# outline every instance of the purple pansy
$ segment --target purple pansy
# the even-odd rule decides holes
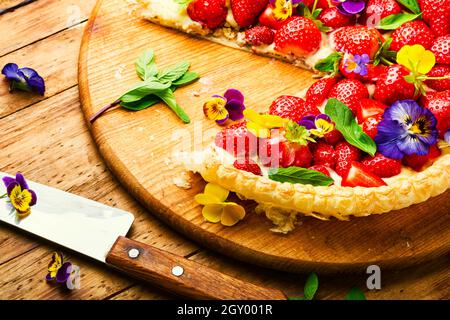
[[[370,58],[368,54],[364,54],[360,55],[356,54],[354,55],[350,54],[346,54],[344,58],[344,64],[346,72],[350,73],[354,73],[358,74],[362,76],[366,76],[368,73],[367,65],[369,64],[370,60]]]
[[[19,68],[17,64],[13,63],[8,63],[2,68],[2,73],[10,83],[10,90],[11,92],[16,89],[24,91],[34,91],[43,96],[45,92],[45,83],[43,78],[33,69],[25,67],[26,68]]]
[[[436,128],[437,121],[432,112],[427,109],[422,107],[415,100],[405,100],[395,102],[392,106],[386,109],[382,120],[378,126],[378,132],[375,138],[379,151],[387,157],[395,159],[401,159],[406,155],[410,155],[414,154],[421,155],[428,155],[430,146],[436,144],[438,137],[438,131]]]
[[[301,3],[304,1],[302,0],[285,0],[291,2],[292,5],[296,5]],[[270,0],[270,2],[269,0],[270,4],[274,5],[275,4],[277,0]]]
[[[72,262],[65,262],[63,253],[59,252],[54,252],[52,256],[52,260],[50,262],[48,266],[48,273],[46,277],[46,281],[50,282],[55,280],[59,283],[66,283],[70,277],[72,270]]]
[[[31,206],[35,205],[37,201],[37,197],[35,192],[29,188],[27,183],[25,179],[21,173],[17,173],[15,178],[5,177],[2,178],[4,184],[7,190],[7,192],[2,198],[7,196],[12,206],[15,210],[19,218],[25,218],[30,214],[31,210]]]
[[[363,0],[333,0],[333,3],[336,5],[340,12],[344,14],[350,15],[354,15],[360,13],[364,10],[366,6],[366,2]]]
[[[211,100],[205,103],[204,108],[203,106],[204,113],[209,119],[214,120],[220,125],[224,125],[228,119],[235,121],[243,120],[244,116],[243,111],[245,110],[244,97],[240,91],[236,89],[228,89],[223,96],[218,95],[214,95]]]
[[[306,128],[312,134],[317,137],[321,138],[334,130],[335,126],[331,119],[328,115],[324,114],[320,114],[316,116],[312,115],[308,115],[304,117],[300,120],[298,124]]]

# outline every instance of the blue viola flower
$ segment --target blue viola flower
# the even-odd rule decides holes
[[[335,4],[341,13],[349,15],[352,15],[360,13],[365,9],[366,5],[365,1],[363,0],[333,0],[332,2]]]
[[[369,55],[365,54],[359,55],[346,54],[344,57],[344,61],[345,71],[349,73],[353,73],[358,74],[362,76],[366,76],[368,74],[368,70],[367,65],[369,64],[370,60],[370,59]]]
[[[2,68],[2,73],[10,83],[10,90],[11,92],[16,89],[29,92],[34,91],[43,96],[45,92],[45,83],[43,78],[33,69],[25,67],[26,68],[19,68],[17,64],[13,63],[8,63]]]
[[[395,102],[392,106],[386,109],[382,120],[378,126],[378,132],[375,138],[375,142],[377,143],[379,152],[387,157],[395,159],[401,159],[406,155],[410,155],[414,154],[421,155],[428,155],[430,146],[436,143],[438,139],[438,131],[436,128],[437,121],[432,112],[427,109],[422,107],[415,100],[405,100]]]

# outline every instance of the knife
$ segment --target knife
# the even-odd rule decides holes
[[[11,206],[6,199],[0,200],[0,221],[50,241],[118,269],[133,277],[147,281],[170,292],[186,297],[198,299],[241,300],[247,299],[256,300],[275,300],[286,299],[285,295],[279,290],[266,288],[242,281],[185,258],[130,239],[125,237],[134,221],[134,216],[130,213],[47,186],[28,181],[29,187],[36,192],[38,200],[36,205],[32,207],[30,215],[24,219],[18,220],[15,214],[11,214]],[[0,182],[0,195],[6,194],[6,188]],[[0,172],[1,177],[11,176]]]

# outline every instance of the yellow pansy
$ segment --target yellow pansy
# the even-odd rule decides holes
[[[203,109],[205,116],[210,120],[220,121],[221,120],[228,119],[229,115],[228,111],[225,107],[227,102],[224,98],[220,97],[214,97],[208,101],[204,104]]]
[[[220,222],[226,226],[233,226],[245,217],[245,209],[241,206],[233,202],[225,202],[229,195],[229,191],[226,189],[214,183],[208,183],[205,188],[204,192],[195,196],[196,202],[205,206],[202,210],[203,217],[208,221],[214,223]]]
[[[397,55],[397,62],[405,67],[415,74],[420,74],[424,75],[431,71],[436,63],[436,59],[434,54],[430,51],[425,49],[422,45],[417,44],[412,46],[406,45],[401,48]]]
[[[247,129],[257,137],[262,138],[270,138],[271,129],[279,128],[284,127],[287,123],[289,121],[278,116],[265,114],[260,114],[255,111],[251,109],[247,109],[244,111],[244,115],[247,120]]]
[[[274,17],[278,20],[285,20],[293,15],[293,6],[291,1],[289,0],[276,0],[274,6],[273,13]]]
[[[312,134],[320,138],[324,137],[325,135],[333,131],[335,127],[335,125],[331,122],[328,121],[324,119],[318,118],[320,119],[316,119],[315,123],[316,127],[315,129],[311,129],[310,132]]]

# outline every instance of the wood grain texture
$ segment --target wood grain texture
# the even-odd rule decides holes
[[[244,221],[232,228],[206,223],[201,216],[201,207],[194,202],[194,195],[200,192],[205,184],[199,176],[191,175],[193,189],[183,190],[174,185],[173,178],[182,174],[182,169],[170,162],[172,151],[182,148],[199,149],[210,142],[212,134],[219,129],[212,123],[204,119],[201,106],[210,95],[223,93],[227,88],[236,87],[245,93],[247,106],[265,111],[273,98],[281,94],[292,94],[300,91],[312,82],[310,73],[289,65],[186,36],[138,19],[132,15],[121,0],[105,0],[98,2],[85,33],[82,43],[79,68],[80,95],[83,103],[83,111],[87,118],[102,107],[112,101],[137,80],[133,66],[134,60],[144,48],[154,48],[159,66],[168,66],[182,59],[190,60],[193,69],[203,76],[201,81],[176,92],[177,98],[194,122],[185,126],[162,104],[136,114],[118,109],[107,113],[92,126],[91,131],[106,162],[128,191],[167,223],[203,245],[235,258],[273,268],[298,272],[309,270],[328,272],[360,269],[372,264],[378,264],[384,268],[403,267],[442,255],[450,250],[450,214],[449,192],[416,206],[382,215],[342,222],[335,221],[325,222],[305,218],[295,232],[285,236],[274,234],[269,231],[271,223],[250,211]],[[178,134],[185,136],[182,142],[172,138]]]

